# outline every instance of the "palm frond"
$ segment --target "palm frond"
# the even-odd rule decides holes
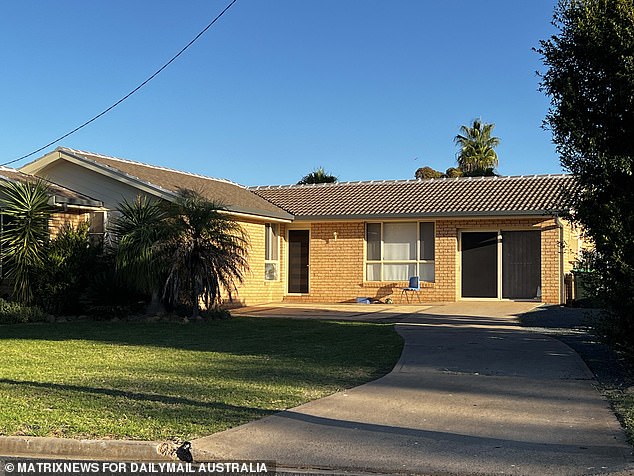
[[[224,291],[231,298],[238,284],[242,282],[244,273],[248,268],[247,252],[248,246],[246,237],[240,225],[226,214],[222,205],[207,200],[199,194],[191,191],[181,191],[177,199],[170,207],[170,223],[171,237],[165,243],[165,249],[169,258],[169,272],[164,288],[164,297],[174,303],[183,298],[192,306],[194,317],[199,313],[199,299],[208,307],[219,304]]]
[[[14,297],[21,302],[30,304],[33,300],[33,275],[38,267],[43,266],[48,238],[48,219],[52,211],[49,201],[49,191],[45,182],[39,179],[33,182],[16,182],[5,180],[0,181],[0,188],[2,213],[6,216],[3,233],[1,237],[3,259],[7,272],[7,277],[12,281]]]
[[[491,135],[495,124],[482,123],[480,119],[475,119],[470,127],[465,125],[460,127],[460,133],[454,137],[454,142],[459,148],[457,156],[457,161],[460,169],[467,174],[481,172],[483,173],[489,169],[495,169],[499,162],[497,154],[494,149],[500,144],[500,139]]]
[[[159,289],[162,276],[163,263],[158,255],[158,244],[166,233],[164,222],[168,216],[164,206],[160,202],[139,196],[133,203],[125,200],[118,207],[119,216],[114,220],[112,230],[116,251],[116,265],[117,273],[134,286],[138,291],[151,293]]]

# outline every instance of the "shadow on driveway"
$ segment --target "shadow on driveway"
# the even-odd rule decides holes
[[[215,458],[276,460],[279,465],[297,468],[330,468],[390,473],[515,474],[564,475],[593,474],[621,470],[631,461],[631,449],[607,403],[595,389],[593,376],[577,354],[559,341],[519,326],[517,316],[535,308],[535,303],[466,303],[462,302],[409,310],[405,312],[386,311],[372,316],[372,320],[394,319],[405,342],[403,354],[392,372],[381,379],[194,442],[194,448],[213,454]],[[320,310],[302,311],[295,317],[286,306],[283,311],[267,310],[262,316],[317,318]],[[333,309],[326,316],[343,318],[343,311]]]

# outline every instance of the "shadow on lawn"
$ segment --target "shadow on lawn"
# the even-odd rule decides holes
[[[334,357],[351,351],[347,347],[354,344],[358,347],[382,350],[383,346],[396,347],[400,339],[389,324],[345,323],[333,321],[246,318],[241,318],[184,324],[166,323],[100,322],[89,321],[49,324],[27,324],[0,326],[0,340],[7,339],[55,341],[93,341],[123,345],[166,348],[194,351],[231,353],[238,355],[256,355],[311,359],[311,349],[321,354],[320,360],[330,352]],[[392,338],[386,339],[386,335],[392,334]]]
[[[209,409],[236,412],[252,411],[265,415],[275,413],[275,411],[252,407],[239,406],[218,402],[206,402],[183,397],[170,396],[157,394],[126,391],[108,388],[102,388],[64,384],[48,383],[29,381],[23,381],[1,378],[0,384],[6,384],[18,387],[28,387],[67,392],[77,392],[85,394],[103,395],[118,398],[122,398],[139,401],[146,401],[159,403],[169,405],[184,405]]]

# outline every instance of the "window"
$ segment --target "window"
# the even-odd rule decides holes
[[[435,231],[433,222],[391,222],[387,223],[367,223],[366,228],[366,281],[406,281],[412,276],[420,276],[421,281],[434,282],[435,278]]]
[[[270,281],[275,281],[279,279],[279,224],[265,224],[265,280]]]
[[[94,245],[103,244],[106,232],[106,212],[90,212],[89,227],[89,236],[90,242]]]

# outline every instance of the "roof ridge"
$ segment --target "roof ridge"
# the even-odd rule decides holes
[[[555,178],[572,177],[571,174],[562,173],[558,174],[543,174],[515,175],[503,176],[499,175],[491,176],[472,176],[448,177],[421,179],[398,179],[350,181],[330,183],[308,184],[267,185],[246,187],[253,190],[304,188],[333,187],[342,186],[367,185],[380,185],[388,183],[418,183],[440,181],[463,181],[480,180],[484,181],[497,180],[515,180],[522,179],[527,180],[531,179],[544,178],[550,179]]]
[[[244,189],[248,189],[248,187],[228,179],[213,177],[195,173],[174,169],[168,167],[150,164],[142,162],[102,154],[65,147],[59,147],[58,150],[64,151],[68,151],[75,154],[92,156],[121,162],[130,164],[143,166],[159,170],[181,174],[194,177],[226,183],[240,187]]]

